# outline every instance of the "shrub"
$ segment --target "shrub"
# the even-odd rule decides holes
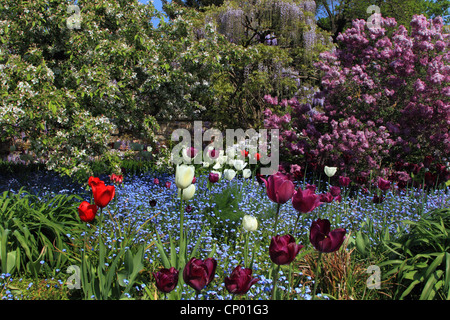
[[[415,15],[411,22],[412,30],[410,36],[404,26],[397,26],[393,18],[381,18],[381,29],[369,28],[364,20],[353,20],[353,27],[338,36],[338,48],[321,54],[321,60],[315,65],[323,71],[322,83],[323,89],[312,96],[306,103],[300,102],[297,97],[279,102],[268,95],[265,100],[280,110],[282,115],[270,109],[266,110],[266,127],[275,127],[283,129],[280,139],[283,148],[298,158],[321,165],[336,166],[350,174],[369,176],[370,172],[387,175],[385,168],[399,160],[419,164],[423,161],[425,156],[431,156],[441,163],[450,151],[449,137],[450,111],[448,100],[450,95],[449,36],[442,31],[442,17],[427,21],[424,16]]]

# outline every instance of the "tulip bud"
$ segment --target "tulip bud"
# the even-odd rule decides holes
[[[93,221],[98,210],[98,208],[95,204],[93,205],[86,201],[83,201],[78,208],[78,213],[81,221],[89,223]]]
[[[252,285],[259,281],[257,278],[252,277],[252,270],[247,268],[242,268],[239,264],[233,271],[230,277],[225,277],[224,281],[226,289],[232,294],[246,294]]]
[[[193,258],[191,258],[187,263],[184,268],[183,273],[183,278],[185,283],[194,289],[198,292],[208,285],[214,278],[215,272],[217,265],[217,261],[212,258],[208,258],[204,260]]]
[[[233,162],[234,167],[236,170],[241,171],[246,167],[247,163],[245,161],[241,160],[234,160],[234,164]]]
[[[330,177],[334,176],[337,170],[337,167],[331,167],[325,166],[324,169],[325,174],[329,177],[332,178]]]
[[[251,175],[251,170],[249,169],[244,169],[242,173],[243,174],[243,178],[249,178]]]
[[[225,169],[224,172],[224,178],[230,181],[235,177],[236,173],[237,172],[232,169]]]
[[[178,282],[179,273],[178,270],[173,267],[169,269],[164,268],[157,272],[158,273],[153,273],[153,277],[155,278],[157,288],[164,293],[168,293],[172,291],[176,286]]]
[[[194,177],[195,171],[194,167],[193,166],[183,165],[178,165],[176,169],[175,178],[175,184],[176,184],[178,188],[183,189],[187,188],[191,184]]]
[[[248,215],[244,215],[242,222],[243,228],[247,231],[253,231],[257,230],[258,224],[258,222],[256,218],[252,216]]]
[[[285,265],[289,264],[294,260],[298,253],[304,246],[296,244],[295,239],[292,235],[288,234],[283,236],[275,235],[277,236],[272,237],[271,242],[269,248],[269,255],[273,263],[280,265]]]
[[[181,196],[183,200],[189,200],[193,198],[196,189],[195,184],[191,184],[190,186],[184,189],[178,189],[178,197],[181,198]]]

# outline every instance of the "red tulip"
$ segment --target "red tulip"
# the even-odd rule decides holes
[[[307,213],[312,211],[316,208],[322,204],[321,200],[319,195],[315,194],[315,186],[309,186],[304,190],[298,189],[292,198],[292,203],[294,208],[298,211],[302,213]]]
[[[123,181],[123,176],[121,175],[117,175],[113,173],[113,174],[110,175],[110,180],[114,183],[116,183],[121,184]]]
[[[93,221],[98,210],[98,208],[95,204],[91,204],[87,201],[83,201],[78,208],[78,213],[81,220],[81,221],[89,223]]]
[[[310,242],[318,251],[327,253],[329,252],[333,252],[339,249],[343,242],[345,238],[346,229],[340,228],[330,231],[330,221],[327,219],[319,219],[312,222],[310,230]]]
[[[224,282],[225,286],[229,293],[234,294],[246,294],[252,285],[259,281],[257,278],[252,277],[252,270],[248,268],[242,268],[239,264],[233,271],[230,277],[225,277]]]
[[[248,157],[249,152],[246,150],[241,150],[241,154],[246,158]]]
[[[97,206],[101,208],[103,208],[107,206],[110,201],[114,198],[115,192],[115,187],[111,185],[107,186],[104,184],[99,184],[93,188],[92,192],[93,190],[94,201]]]
[[[390,187],[390,181],[388,180],[386,180],[380,177],[378,181],[378,188],[383,191],[385,191],[389,189]]]
[[[159,290],[165,293],[168,293],[172,291],[176,286],[178,282],[179,272],[178,270],[173,267],[169,269],[164,268],[157,272],[158,273],[153,273],[153,277],[155,278],[156,286]]]
[[[94,177],[92,176],[90,177],[89,177],[88,181],[88,185],[92,188],[100,184],[104,184],[104,181],[100,180],[98,177]]]
[[[153,183],[155,184],[159,184],[159,179],[158,178],[154,178]]]
[[[196,181],[196,177],[194,175],[192,182],[193,183],[197,182]]]
[[[255,159],[258,161],[260,161],[261,155],[259,153],[255,153]]]
[[[277,172],[276,174],[269,176],[268,180],[261,178],[261,180],[265,182],[266,187],[266,191],[268,196],[270,200],[279,204],[283,204],[293,197],[294,190],[294,185],[292,181],[287,178],[283,173]]]
[[[304,246],[296,244],[295,239],[292,235],[288,234],[288,235],[281,236],[277,235],[271,238],[271,242],[269,248],[269,255],[272,261],[273,262],[278,265],[285,265],[289,264],[294,260],[298,253]]]
[[[165,184],[166,188],[169,189],[170,189],[171,185],[171,182],[169,181],[168,180]]]
[[[215,272],[217,265],[217,261],[212,258],[208,258],[204,260],[193,258],[191,258],[188,262],[184,268],[183,272],[183,276],[184,282],[190,286],[198,292],[208,285],[214,278]]]

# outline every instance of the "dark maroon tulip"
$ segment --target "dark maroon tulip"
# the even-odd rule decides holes
[[[156,206],[157,202],[155,199],[153,199],[149,201],[149,203],[152,207]]]
[[[159,184],[159,179],[158,178],[154,178],[153,183],[155,184]]]
[[[260,179],[265,182],[266,187],[266,191],[269,199],[278,204],[282,204],[286,202],[291,199],[295,190],[293,182],[287,178],[283,173],[277,172],[276,174],[272,175],[266,180],[262,178]]]
[[[183,271],[183,276],[184,282],[194,289],[198,292],[208,285],[214,278],[215,272],[217,265],[217,261],[212,258],[208,258],[204,260],[199,259],[195,258],[191,258],[186,265]]]
[[[176,286],[178,282],[179,272],[178,270],[173,267],[169,269],[164,268],[157,272],[158,273],[153,273],[153,277],[154,277],[156,282],[156,286],[160,291],[164,293],[168,293],[172,291]]]
[[[215,183],[218,182],[219,178],[219,174],[211,172],[210,171],[209,176],[208,178],[211,183]]]
[[[295,193],[292,198],[292,204],[294,208],[298,211],[302,213],[307,213],[312,211],[320,205],[322,204],[321,200],[319,195],[315,194],[315,186],[308,186],[304,190],[298,189]]]
[[[339,179],[339,185],[342,187],[348,187],[350,183],[350,178],[348,177],[340,176]]]
[[[339,249],[343,242],[345,238],[346,229],[340,228],[330,231],[330,221],[327,219],[319,219],[312,222],[310,230],[310,243],[314,246],[316,250],[326,253],[333,252]]]
[[[388,180],[386,180],[380,177],[378,181],[378,188],[383,191],[385,191],[389,189],[390,187],[390,181]]]
[[[426,168],[430,168],[431,165],[434,160],[434,158],[432,156],[428,155],[426,156],[425,157],[423,162],[423,166]]]
[[[192,206],[188,205],[185,207],[185,212],[189,213],[192,212],[193,208]]]
[[[334,198],[330,192],[325,192],[327,193],[320,194],[320,202],[325,203],[330,203],[332,202]]]
[[[302,245],[297,245],[293,236],[289,234],[282,236],[277,235],[271,238],[271,242],[269,248],[269,255],[273,263],[280,265],[285,265],[289,264],[294,260],[298,253],[304,246]]]
[[[341,194],[341,190],[340,187],[336,186],[331,186],[329,191],[333,197],[336,197],[340,195]]]
[[[224,278],[225,286],[229,293],[234,294],[246,294],[252,285],[259,281],[257,278],[252,277],[252,270],[248,268],[242,268],[239,264],[233,271],[229,277]]]

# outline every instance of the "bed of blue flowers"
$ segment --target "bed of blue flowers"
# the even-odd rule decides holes
[[[236,175],[211,179],[210,171],[198,170],[191,184],[196,185],[193,196],[179,197],[179,182],[175,173],[146,172],[126,174],[118,179],[102,174],[97,178],[106,185],[115,187],[113,195],[104,205],[95,208],[92,220],[83,216],[80,208],[83,200],[94,207],[95,186],[82,185],[45,171],[23,174],[3,174],[0,187],[4,200],[1,204],[3,219],[10,204],[4,202],[14,194],[21,198],[36,195],[35,201],[46,201],[58,195],[75,197],[64,203],[71,229],[59,228],[65,234],[51,238],[53,247],[48,243],[18,237],[23,230],[20,225],[2,222],[2,272],[0,278],[0,294],[2,299],[201,299],[209,300],[260,299],[310,300],[315,299],[398,299],[397,279],[393,277],[395,265],[387,262],[399,248],[396,241],[409,232],[411,225],[404,221],[416,222],[438,210],[450,207],[448,187],[424,190],[414,188],[399,190],[392,186],[384,190],[382,202],[373,200],[379,189],[340,188],[340,199],[320,200],[309,212],[299,212],[293,205],[293,200],[275,202],[270,194],[270,181],[252,176],[245,178],[238,171]],[[312,194],[326,194],[333,184],[313,177],[293,182],[293,195],[314,185]],[[331,230],[319,231],[326,235],[317,242],[312,237],[314,224],[320,220],[329,222]],[[26,242],[39,246],[37,256],[27,255]],[[327,244],[323,241],[328,238],[333,241],[339,230],[346,234],[341,240]],[[432,298],[444,298],[439,290],[448,288],[448,284],[437,288]],[[374,266],[378,273],[372,274],[367,271]],[[443,262],[443,273],[450,268]],[[5,236],[7,227],[12,231]],[[46,223],[41,220],[40,229]]]

